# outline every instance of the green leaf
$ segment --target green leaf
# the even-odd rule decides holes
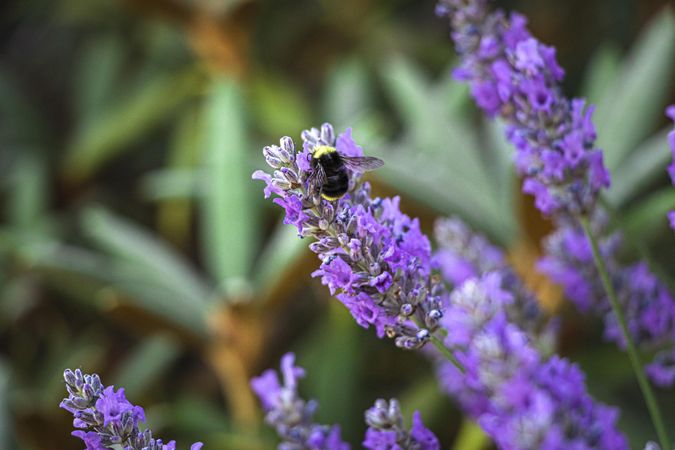
[[[288,135],[293,135],[298,133],[309,124],[311,119],[310,108],[299,89],[289,81],[279,76],[268,74],[257,77],[251,87],[251,111],[263,131],[267,134],[275,136]]]
[[[198,69],[192,69],[173,76],[159,76],[145,83],[139,92],[133,92],[121,100],[112,108],[75,135],[63,161],[63,167],[68,177],[75,181],[79,181],[89,176],[110,159],[119,154],[130,149],[132,144],[162,121],[171,115],[179,105],[196,94],[201,83],[202,75]]]
[[[667,142],[667,136],[670,130],[666,129],[659,132],[637,147],[612,174],[612,185],[606,195],[611,204],[618,206],[622,205],[645,189],[659,176],[666,177],[666,167],[672,155]]]
[[[647,242],[660,231],[667,229],[668,225],[667,213],[672,210],[675,210],[675,190],[670,186],[652,194],[635,206],[621,218],[622,230],[629,236],[639,236],[642,242]]]
[[[7,217],[12,225],[18,229],[24,229],[35,226],[37,222],[45,212],[47,201],[47,186],[48,176],[44,160],[39,152],[26,149],[17,152],[16,159],[12,169],[8,174],[9,182],[7,205]]]
[[[203,187],[200,186],[197,171],[193,169],[161,169],[149,173],[144,177],[141,183],[141,192],[144,198],[151,201],[158,201],[168,199],[183,199],[198,198]]]
[[[591,102],[596,103],[608,94],[608,88],[614,83],[618,76],[621,62],[619,49],[615,46],[606,44],[600,46],[593,56],[586,71],[585,76],[581,90],[582,96],[586,98]]]
[[[87,43],[79,57],[73,87],[75,107],[78,118],[78,127],[81,131],[86,128],[104,112],[114,95],[114,84],[121,71],[125,53],[123,42],[115,34],[108,34],[97,38]]]
[[[324,101],[326,116],[339,130],[360,123],[355,120],[371,108],[371,87],[369,83],[367,70],[358,59],[350,59],[341,63],[331,73],[326,83],[324,94]]]
[[[163,285],[167,291],[173,291],[177,297],[188,304],[193,303],[196,309],[203,307],[211,292],[210,288],[184,259],[166,243],[129,221],[116,216],[101,208],[89,208],[82,214],[82,223],[85,233],[99,245],[118,258],[120,264],[142,271],[138,274],[158,285]]]
[[[239,88],[233,80],[217,79],[212,86],[205,113],[206,129],[202,165],[202,174],[205,186],[202,202],[203,249],[206,265],[210,273],[225,290],[241,287],[246,289],[246,279],[250,272],[257,245],[257,226],[254,196],[258,189],[251,181],[251,175],[248,169],[248,153],[251,148],[247,134],[243,99]],[[230,295],[239,295],[236,291]]]
[[[70,296],[104,309],[117,302],[124,301],[190,331],[200,337],[205,336],[206,325],[205,321],[206,309],[205,305],[194,301],[167,286],[163,279],[159,279],[144,266],[129,260],[117,259],[75,247],[55,244],[36,246],[22,256],[31,263],[33,270],[41,272],[47,281],[54,286],[67,292]]]
[[[604,150],[606,164],[610,171],[614,171],[635,147],[641,141],[651,132],[654,125],[662,116],[664,107],[667,101],[667,93],[672,85],[675,67],[675,18],[671,9],[665,9],[648,27],[634,46],[630,54],[623,63],[620,76],[608,86],[603,97],[598,103],[595,116],[598,134],[598,146]]]
[[[268,292],[282,279],[289,276],[288,270],[294,266],[294,262],[307,252],[308,242],[298,236],[297,229],[293,226],[281,223],[279,223],[276,227],[272,236],[268,241],[261,254],[255,266],[252,278],[252,284],[261,292]]]
[[[122,364],[113,378],[111,384],[124,387],[129,398],[139,397],[156,381],[164,375],[168,368],[180,355],[180,344],[168,335],[160,334],[143,339]]]

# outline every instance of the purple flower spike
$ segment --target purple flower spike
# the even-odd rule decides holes
[[[464,374],[445,361],[439,364],[439,377],[444,387],[495,441],[500,449],[555,449],[584,448],[620,450],[629,448],[625,438],[616,428],[617,410],[595,402],[586,392],[582,373],[576,366],[557,356],[544,361],[530,337],[517,326],[509,321],[507,309],[514,303],[514,296],[505,289],[501,275],[495,271],[478,279],[470,279],[454,291],[442,322],[449,332],[445,344],[456,349],[456,355],[466,369]]]
[[[104,387],[97,375],[83,374],[79,368],[74,371],[67,369],[64,373],[64,378],[69,396],[61,402],[60,407],[72,413],[74,417],[73,425],[81,430],[72,431],[72,435],[81,439],[86,444],[86,450],[105,450],[114,446],[120,446],[126,450],[176,450],[175,440],[164,444],[162,440],[153,438],[151,430],[140,431],[138,424],[146,420],[143,409],[130,403],[125,397],[123,387],[115,391],[113,386]],[[202,443],[197,442],[191,446],[191,450],[198,450],[202,448]]]
[[[547,353],[553,350],[557,328],[557,321],[550,321],[541,309],[536,298],[526,287],[523,282],[508,264],[503,253],[483,236],[475,232],[458,217],[451,217],[436,221],[435,238],[438,248],[434,255],[434,265],[441,273],[446,281],[457,287],[461,286],[465,281],[491,273],[499,273],[502,286],[513,296],[513,300],[506,308],[508,319],[526,332],[540,343],[540,348]]]
[[[609,175],[602,162],[602,152],[595,147],[596,134],[591,118],[593,109],[579,99],[569,100],[562,93],[560,85],[565,73],[557,63],[554,48],[544,45],[533,37],[525,27],[526,19],[515,13],[509,17],[501,10],[490,12],[487,0],[440,0],[436,9],[437,14],[449,18],[452,38],[462,63],[454,72],[455,78],[468,83],[476,103],[490,117],[501,117],[506,123],[506,135],[516,148],[516,167],[524,178],[523,191],[534,196],[536,205],[545,215],[570,214],[585,214],[593,210],[599,191],[610,184]]]
[[[673,358],[675,350],[675,300],[665,285],[654,276],[643,261],[623,266],[617,258],[621,242],[620,236],[615,233],[600,239],[599,245],[619,302],[625,315],[629,331],[636,344],[648,351],[659,350],[654,359],[647,367],[647,373],[655,384],[664,387],[672,386],[675,381],[675,362]],[[546,256],[539,262],[539,269],[564,288],[565,295],[583,312],[590,312],[603,318],[605,326],[604,333],[605,339],[616,343],[620,348],[625,349],[624,339],[611,307],[592,257],[590,245],[582,229],[574,221],[561,221],[556,232],[546,238],[544,245]],[[606,221],[602,217],[596,217],[591,223],[597,236],[605,235]]]
[[[403,426],[403,419],[398,401],[392,398],[389,402],[379,398],[371,408],[365,412],[365,420],[369,427],[366,432],[363,447],[370,450],[440,450],[440,444],[435,434],[425,427],[418,411],[414,412],[412,429],[408,432]]]
[[[271,369],[265,371],[262,375],[251,380],[251,387],[260,399],[266,414],[265,419],[267,423],[275,428],[282,441],[278,448],[284,450],[349,450],[349,445],[343,442],[340,437],[340,428],[336,425],[331,427],[314,423],[312,419],[319,405],[314,401],[305,402],[297,392],[298,380],[304,376],[304,369],[294,365],[295,357],[293,353],[288,353],[282,357],[281,363],[282,385],[276,372]]]
[[[274,170],[271,174],[260,171],[254,173],[253,178],[266,182],[265,195],[278,195],[274,202],[285,209],[284,223],[296,225],[300,235],[315,238],[309,247],[322,261],[320,268],[313,273],[345,305],[359,325],[366,328],[373,326],[379,337],[388,336],[395,339],[396,346],[407,349],[415,349],[423,346],[437,329],[441,303],[448,294],[443,284],[432,275],[431,245],[422,233],[418,221],[400,212],[399,198],[371,198],[369,184],[360,182],[359,173],[350,173],[348,194],[336,201],[326,201],[309,185],[314,169],[311,164],[312,154],[318,146],[336,147],[338,153],[345,156],[363,156],[363,151],[353,140],[349,129],[337,137],[331,125],[325,124],[319,129],[313,128],[302,133],[302,150],[298,152],[291,138],[282,138],[279,145],[266,146],[263,151],[267,162]]]

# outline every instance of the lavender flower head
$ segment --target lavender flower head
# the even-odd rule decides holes
[[[85,444],[87,450],[105,450],[117,445],[125,450],[176,450],[175,440],[164,444],[162,440],[153,438],[151,430],[139,431],[139,423],[146,421],[143,409],[130,403],[124,395],[124,388],[119,388],[116,392],[113,386],[104,387],[97,375],[83,374],[79,368],[74,371],[67,369],[64,373],[64,378],[69,396],[61,402],[60,406],[74,415],[73,426],[80,430],[72,431],[72,435],[81,439]],[[197,442],[191,446],[191,450],[198,450],[202,448],[202,443]]]
[[[291,137],[282,138],[279,146],[267,146],[263,151],[267,162],[275,171],[271,174],[258,170],[252,177],[266,182],[265,196],[276,195],[274,202],[285,209],[285,223],[295,225],[301,237],[310,236],[316,240],[309,247],[322,261],[320,268],[313,273],[348,309],[358,324],[367,328],[372,325],[380,338],[385,335],[395,339],[396,346],[410,349],[422,347],[438,327],[438,321],[442,315],[440,306],[447,293],[442,283],[432,275],[430,243],[420,230],[419,222],[402,213],[399,208],[399,198],[371,198],[369,184],[360,182],[358,173],[351,173],[349,193],[337,201],[327,201],[310,188],[308,181],[314,169],[311,163],[313,151],[319,146],[335,147],[340,155],[361,156],[363,151],[352,139],[350,129],[336,138],[331,124],[324,124],[320,130],[313,128],[302,133],[303,149],[297,153]]]
[[[581,371],[564,359],[556,356],[544,361],[528,335],[508,320],[506,308],[514,301],[513,295],[504,288],[503,281],[498,271],[467,281],[453,293],[441,324],[449,331],[445,344],[456,349],[455,354],[467,371],[463,373],[444,361],[439,364],[439,376],[444,387],[496,442],[500,449],[556,449],[585,448],[621,450],[629,448],[626,440],[616,428],[617,410],[595,402],[586,392]]]
[[[418,411],[414,412],[412,427],[409,431],[404,428],[403,419],[398,401],[392,398],[389,402],[379,398],[371,408],[365,412],[365,419],[368,426],[363,444],[364,448],[371,450],[440,450],[440,444],[434,433],[424,426]]]
[[[648,351],[659,350],[655,357],[646,370],[653,382],[664,387],[671,386],[675,381],[675,300],[666,287],[657,279],[644,262],[638,262],[627,266],[619,263],[617,256],[621,242],[620,235],[614,233],[600,239],[600,249],[620,304],[624,312],[630,333],[637,345]],[[564,288],[565,295],[583,312],[591,312],[603,318],[605,324],[604,337],[625,349],[625,342],[615,315],[612,310],[592,257],[592,250],[584,231],[575,223],[562,223],[555,233],[547,237],[544,243],[546,255],[539,263],[539,269]],[[606,222],[597,218],[592,223],[596,236],[605,234]]]
[[[499,116],[507,123],[506,134],[517,150],[516,165],[519,172],[525,179],[522,191],[534,195],[536,206],[546,215],[562,213],[577,215],[592,212],[599,191],[610,184],[609,175],[603,164],[601,151],[595,148],[596,133],[591,118],[593,107],[586,108],[583,99],[568,100],[561,92],[560,84],[565,72],[556,62],[555,49],[538,42],[527,30],[525,17],[515,13],[508,17],[500,10],[490,13],[487,0],[439,0],[436,14],[450,18],[451,36],[462,61],[454,73],[456,79],[469,83],[476,103],[491,117]]]
[[[502,251],[491,243],[486,237],[474,231],[458,217],[449,217],[436,221],[434,236],[438,247],[433,257],[433,265],[441,274],[446,282],[458,287],[468,280],[494,272],[499,272],[504,289],[513,295],[513,301],[506,308],[509,320],[518,326],[537,342],[538,347],[546,354],[552,353],[557,335],[557,321],[547,318],[534,295],[508,264]]]
[[[668,172],[672,182],[675,186],[675,127],[668,135],[668,140],[671,148],[672,154],[672,161],[668,168]],[[670,105],[666,110],[666,114],[675,124],[675,105]],[[668,214],[670,225],[673,230],[675,230],[675,210],[671,210]]]
[[[305,370],[294,365],[295,356],[290,352],[282,357],[281,364],[282,384],[275,370],[267,370],[260,376],[252,379],[251,386],[260,399],[266,414],[265,421],[275,428],[282,441],[278,446],[278,450],[349,450],[350,446],[341,440],[339,425],[327,426],[314,423],[313,417],[318,407],[317,401],[312,400],[305,402],[298,394],[298,380],[305,376]],[[393,399],[388,402],[384,400],[377,400],[372,408],[366,411],[365,418],[368,427],[363,444],[366,449],[375,450],[440,450],[440,445],[435,435],[425,427],[418,412],[414,414],[412,427],[409,431],[404,428],[401,411],[397,400]]]
[[[313,417],[318,407],[317,402],[313,401],[305,402],[297,393],[298,380],[306,375],[302,368],[294,366],[295,355],[289,352],[281,358],[281,369],[283,385],[280,381],[276,372],[270,369],[266,371],[260,376],[252,379],[251,386],[260,399],[266,414],[265,418],[266,422],[275,428],[282,441],[278,446],[278,450],[349,450],[350,446],[341,440],[339,426],[326,426],[313,423]]]

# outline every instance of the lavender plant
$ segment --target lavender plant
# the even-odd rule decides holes
[[[647,380],[615,287],[597,241],[597,235],[591,227],[590,218],[597,210],[597,201],[601,190],[609,186],[610,176],[603,163],[602,152],[595,147],[596,133],[591,117],[594,107],[586,108],[583,99],[568,99],[563,95],[560,85],[565,73],[556,61],[554,48],[541,43],[533,37],[526,28],[526,19],[518,14],[506,15],[502,10],[490,11],[487,0],[440,0],[437,6],[437,15],[449,18],[452,39],[461,58],[461,65],[454,73],[456,79],[469,83],[475,101],[489,117],[499,116],[506,122],[506,136],[516,148],[515,165],[524,180],[523,191],[534,196],[536,205],[544,215],[556,217],[559,222],[570,222],[582,230],[607,298],[647,405],[662,446],[670,449],[669,441],[658,404]]]
[[[140,424],[146,420],[143,408],[132,404],[125,397],[124,388],[119,388],[116,392],[113,386],[104,386],[96,374],[83,374],[79,368],[74,371],[67,369],[64,373],[64,378],[69,396],[61,402],[60,407],[72,413],[74,418],[73,425],[77,430],[73,431],[72,435],[81,439],[86,446],[86,450],[104,450],[114,447],[120,447],[126,450],[176,450],[176,441],[170,441],[166,444],[160,439],[154,438],[150,429],[140,430]],[[191,450],[200,450],[203,444],[198,442],[191,445]]]
[[[281,360],[282,385],[275,370],[269,369],[251,381],[251,386],[260,399],[266,414],[265,421],[275,428],[282,442],[278,446],[278,450],[347,450],[351,447],[340,439],[340,426],[327,426],[314,423],[313,417],[319,405],[315,400],[305,401],[298,395],[298,380],[306,375],[304,369],[294,365],[295,355],[287,352]],[[363,444],[365,448],[372,450],[439,450],[440,446],[437,438],[429,429],[425,427],[418,412],[414,412],[412,428],[408,431],[403,425],[403,419],[398,401],[394,399],[387,401],[380,399],[365,414],[365,420],[368,426]]]

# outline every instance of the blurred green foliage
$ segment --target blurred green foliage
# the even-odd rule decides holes
[[[371,177],[379,195],[402,195],[404,207],[430,231],[434,216],[458,214],[507,249],[538,241],[530,230],[548,228],[521,197],[500,125],[481,120],[465,89],[448,76],[453,60],[444,25],[433,17],[433,2],[369,0],[276,1],[142,0],[5,1],[0,8],[0,153],[2,216],[0,231],[0,449],[74,448],[68,415],[56,407],[64,393],[60,372],[68,366],[100,373],[104,382],[126,387],[129,398],[145,407],[150,424],[158,435],[177,438],[180,446],[199,439],[209,448],[263,449],[275,446],[247,386],[248,377],[276,364],[281,353],[293,349],[310,374],[302,389],[321,401],[320,420],[342,423],[345,436],[357,444],[363,432],[362,412],[377,397],[398,396],[409,414],[418,408],[449,448],[476,449],[491,445],[439,392],[428,364],[421,356],[402,352],[360,328],[310,275],[317,262],[291,227],[281,224],[278,211],[262,200],[262,187],[249,177],[263,163],[260,148],[284,135],[298,136],[301,129],[331,121],[339,130],[349,126],[368,153],[384,158],[386,166]],[[657,263],[675,268],[675,255],[663,249],[674,244],[662,217],[675,203],[664,169],[669,157],[662,109],[673,96],[675,73],[675,19],[655,2],[549,2],[507,2],[529,15],[534,32],[560,48],[563,66],[582,69],[570,71],[568,88],[597,103],[596,124],[614,182],[605,200],[617,210],[620,224],[650,247]],[[567,321],[561,348],[585,368],[592,393],[623,410],[622,423],[636,445],[651,433],[624,356],[595,335],[593,323]],[[564,45],[581,37],[594,45]],[[606,31],[599,46],[597,29]]]

